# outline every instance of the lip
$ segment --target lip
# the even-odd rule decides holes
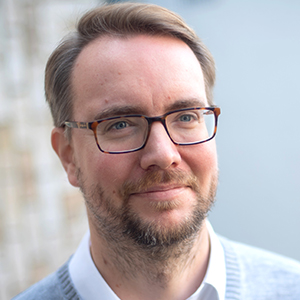
[[[174,185],[176,186],[157,186],[151,187],[148,189],[144,191],[138,193],[134,193],[130,196],[135,197],[146,198],[147,200],[156,201],[168,201],[172,200],[176,198],[181,194],[187,191],[188,187],[184,186],[180,186]]]

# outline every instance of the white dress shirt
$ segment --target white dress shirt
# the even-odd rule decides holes
[[[87,232],[81,242],[77,250],[71,259],[69,266],[69,270],[71,278],[76,289],[83,300],[121,300],[112,290],[103,278],[97,269],[92,259],[90,251],[90,233]],[[207,226],[210,238],[210,255],[208,268],[203,281],[195,293],[188,298],[188,300],[225,300],[226,276],[224,250],[216,234],[208,221],[207,222]]]

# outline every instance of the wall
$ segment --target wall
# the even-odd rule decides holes
[[[295,0],[252,0],[247,1],[229,0],[225,1],[215,0],[163,1],[154,1],[180,13],[191,26],[195,29],[214,55],[217,67],[217,82],[215,92],[215,101],[222,109],[217,137],[220,171],[220,181],[217,202],[210,215],[210,219],[217,232],[230,238],[274,251],[300,260],[300,242],[299,238],[300,220],[300,133],[299,129],[300,89],[299,80],[300,54],[300,2]]]
[[[300,189],[299,185],[300,171],[299,113],[300,109],[298,77],[300,45],[299,32],[300,3],[295,0],[262,0],[258,1],[218,0],[189,0],[165,1],[153,1],[180,13],[202,38],[215,56],[217,67],[217,83],[215,91],[215,101],[222,109],[217,137],[220,168],[220,182],[217,202],[209,217],[216,231],[230,238],[245,242],[300,259],[300,243],[298,237],[300,225]],[[56,1],[2,0],[0,4],[0,211],[0,299],[8,299],[55,269],[73,253],[87,227],[83,200],[79,192],[71,187],[50,145],[50,134],[52,126],[49,112],[44,100],[43,83],[43,73],[47,58],[63,35],[72,29],[79,13],[97,4],[97,1],[73,0]]]

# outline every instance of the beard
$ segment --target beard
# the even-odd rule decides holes
[[[209,191],[205,193],[200,189],[199,179],[195,176],[179,170],[164,171],[162,170],[149,172],[135,182],[131,181],[126,181],[120,189],[118,193],[122,200],[122,204],[119,208],[114,204],[114,200],[108,196],[104,188],[100,185],[87,187],[79,168],[77,174],[81,190],[85,199],[88,212],[99,235],[113,248],[118,248],[120,252],[127,249],[131,249],[148,251],[152,258],[155,254],[156,259],[166,259],[166,253],[170,250],[179,245],[182,251],[184,245],[192,245],[197,236],[206,217],[214,202],[217,184],[217,172],[211,179]],[[196,194],[196,200],[190,210],[189,214],[176,224],[171,226],[163,225],[156,221],[147,221],[142,218],[130,201],[130,195],[144,191],[158,184],[172,184],[189,188]],[[184,200],[179,198],[178,200],[150,203],[152,209],[159,213],[160,212],[171,211],[179,207]]]

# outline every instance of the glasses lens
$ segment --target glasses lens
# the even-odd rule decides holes
[[[186,110],[178,112],[175,112],[167,116],[166,122],[169,133],[171,137],[175,143],[184,144],[191,144],[205,141],[213,137],[214,133],[215,125],[215,119],[214,112],[210,110],[204,109],[193,109],[191,110]]]
[[[116,117],[116,118],[104,121],[98,124],[97,129],[97,137],[99,145],[102,150],[106,152],[123,152],[140,148],[144,144],[147,134],[148,124],[146,119],[142,117]]]

